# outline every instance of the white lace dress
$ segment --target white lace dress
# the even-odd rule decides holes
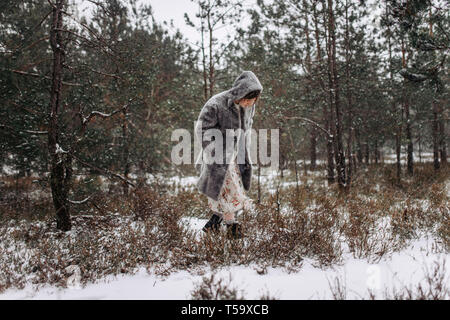
[[[233,214],[240,210],[252,210],[254,207],[253,201],[247,196],[242,183],[240,171],[236,162],[237,154],[237,149],[236,147],[231,158],[219,196],[217,201],[208,197],[208,206],[212,211],[226,215]],[[238,109],[240,106],[235,104]],[[239,142],[239,135],[237,140]]]

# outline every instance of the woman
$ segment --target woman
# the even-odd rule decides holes
[[[243,210],[253,210],[253,204],[244,191],[249,191],[251,185],[252,165],[249,154],[250,146],[250,131],[252,127],[255,105],[263,89],[261,84],[255,74],[250,71],[244,71],[235,81],[232,88],[215,95],[208,100],[201,110],[195,130],[198,140],[202,142],[202,151],[196,163],[197,168],[201,163],[200,175],[197,185],[198,190],[208,197],[208,207],[213,213],[210,219],[203,228],[204,232],[218,231],[222,220],[227,227],[228,234],[234,238],[240,238],[242,234],[241,227],[235,218],[237,212]],[[223,161],[219,162],[204,161],[209,157],[206,151],[210,143],[214,141],[212,137],[218,131],[222,136],[220,148],[222,148]],[[228,152],[230,147],[226,145],[226,130],[235,129],[236,135],[233,140],[232,153]]]

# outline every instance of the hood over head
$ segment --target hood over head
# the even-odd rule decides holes
[[[249,93],[253,91],[258,90],[262,92],[263,88],[260,82],[256,76],[252,71],[243,71],[237,78],[234,82],[233,87],[229,91],[233,100],[234,101],[239,100],[245,97]]]

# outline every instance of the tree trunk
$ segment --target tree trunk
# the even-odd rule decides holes
[[[353,132],[353,125],[352,94],[350,80],[350,39],[348,9],[349,8],[348,1],[346,1],[345,8],[346,33],[345,42],[346,76],[346,92],[348,108],[347,112],[348,118],[348,128],[347,151],[348,165],[347,169],[346,180],[346,185],[348,188],[351,184],[352,174],[352,148],[353,140],[352,142]]]
[[[445,138],[446,138],[445,131],[445,126],[443,119],[442,121],[443,114],[442,112],[441,101],[437,100],[433,100],[433,155],[434,169],[438,170],[441,162],[442,166],[447,163],[446,143]],[[429,26],[429,34],[432,39],[434,37],[433,30],[433,21],[430,18]],[[432,17],[431,7],[429,13]],[[434,58],[435,56],[434,51],[432,54]],[[439,155],[440,157],[440,163],[439,162]]]
[[[317,153],[317,132],[315,128],[311,128],[310,135],[310,170],[314,170],[316,169]]]
[[[208,80],[206,64],[205,42],[204,35],[204,23],[202,19],[201,24],[201,47],[202,57],[203,77],[203,81],[204,97],[205,101],[209,99],[208,90]]]
[[[400,120],[398,124],[397,123],[395,142],[396,140],[396,167],[397,183],[401,183],[401,147],[402,143],[401,143],[403,132],[403,109],[402,107],[400,114]]]
[[[261,184],[260,180],[261,174],[261,166],[258,160],[258,171],[257,169],[258,175],[258,188],[257,192],[258,190],[257,203],[260,204],[261,202]]]
[[[69,155],[64,159],[65,154],[60,145],[59,136],[59,116],[62,96],[62,79],[64,59],[65,54],[63,44],[61,31],[63,24],[62,11],[65,0],[57,0],[55,5],[52,10],[52,18],[50,34],[50,42],[53,54],[52,81],[50,96],[50,107],[48,133],[48,148],[51,162],[50,167],[50,183],[53,201],[56,213],[57,228],[66,232],[71,229],[70,212],[68,197],[72,172],[71,162],[72,160]]]
[[[123,157],[124,173],[124,178],[128,180],[128,176],[130,172],[129,154],[128,123],[127,111],[126,108],[123,112],[122,132],[123,150],[123,154],[122,159]],[[125,196],[128,195],[129,191],[129,187],[128,183],[124,181],[122,187],[123,185],[123,192]]]
[[[309,77],[313,76],[312,75],[311,50],[311,43],[309,25],[309,20],[308,13],[305,9],[305,25],[304,30],[306,38],[306,67]],[[312,126],[310,133],[310,170],[316,169],[317,149],[317,133],[316,128]],[[311,98],[310,91],[311,93],[309,81],[307,87],[307,99],[308,103],[313,103],[313,99]],[[303,7],[307,9],[307,4],[305,0],[303,0]],[[312,119],[315,121],[317,119]]]
[[[378,139],[375,139],[374,152],[375,164],[378,164],[379,160],[379,154],[378,143]]]
[[[330,39],[329,46],[329,60],[331,76],[331,80],[330,82],[332,91],[333,101],[332,107],[334,108],[333,112],[335,117],[335,151],[336,165],[338,177],[338,184],[341,189],[346,187],[346,179],[345,175],[346,171],[345,159],[343,147],[343,129],[342,112],[340,104],[339,87],[336,57],[336,43],[335,20],[333,5],[333,0],[328,0],[328,15],[329,35]]]
[[[329,184],[334,183],[335,179],[333,153],[333,139],[327,136],[326,146],[327,154],[327,179]],[[318,18],[317,13],[315,5],[313,8],[314,12],[313,18],[315,27],[316,53],[317,51],[317,65],[319,67],[324,65],[321,54],[321,49],[319,35]],[[329,132],[331,132],[330,113],[328,110],[326,102],[323,105],[323,120],[325,129]],[[319,82],[322,88],[325,90],[325,85],[324,81],[320,78]],[[331,93],[329,93],[329,103],[331,106]],[[325,45],[328,51],[328,44]],[[327,41],[326,36],[324,41]],[[325,4],[324,1],[321,3]]]
[[[434,169],[437,170],[440,168],[439,153],[439,136],[438,138],[439,130],[438,113],[437,106],[437,102],[433,100],[433,118],[432,127],[433,147],[433,161]]]
[[[396,163],[396,176],[397,182],[399,185],[401,178],[401,161],[400,163],[401,155],[401,145],[402,125],[402,121],[396,122],[399,120],[395,118],[393,123],[395,139]],[[387,36],[388,42],[389,62],[390,76],[390,89],[392,104],[392,112],[395,117],[398,112],[396,108],[396,104],[394,94],[393,69],[392,55],[391,34],[391,30],[388,24],[388,32]],[[386,15],[390,14],[389,13],[389,8],[386,4]]]
[[[364,157],[365,159],[365,164],[368,165],[370,160],[369,144],[367,140],[364,145],[365,147]]]
[[[296,182],[296,193],[298,196],[299,192],[299,182],[298,178],[297,157],[296,149],[294,144],[294,140],[290,129],[288,126],[288,131],[290,143],[293,155],[294,165],[295,174]],[[284,121],[284,126],[286,126],[286,124]]]
[[[422,139],[421,130],[419,130],[418,133],[418,138],[416,142],[417,142],[418,148],[419,163],[422,163]]]
[[[214,71],[213,52],[213,27],[211,24],[211,11],[209,11],[208,14],[208,20],[209,40],[209,94],[210,98],[213,95],[214,91],[214,86],[215,82],[214,80],[215,74],[214,76],[215,70]]]
[[[328,137],[326,146],[327,150],[327,179],[329,183],[334,183],[335,181],[335,176],[334,169],[335,171],[334,162],[333,143],[333,142],[332,138]],[[328,129],[329,131],[329,126]]]
[[[410,107],[409,102],[405,96],[405,101],[404,108],[405,106],[406,127],[407,149],[407,170],[409,175],[413,175],[413,148],[412,131],[411,126],[410,111]]]
[[[441,163],[443,166],[447,164],[447,142],[446,144],[447,135],[445,129],[445,123],[443,119],[444,118],[444,114],[442,110],[442,104],[439,103],[439,107],[438,109],[440,118],[439,119],[439,137],[440,135],[439,143],[439,147],[440,159]]]
[[[405,114],[406,122],[406,126],[405,131],[406,129],[407,149],[407,171],[409,175],[413,175],[413,145],[411,129],[410,110],[409,96],[407,80],[405,79],[403,80],[402,101],[403,109]],[[402,67],[406,69],[407,63],[406,50],[403,37],[401,42],[402,48]]]
[[[400,183],[401,177],[401,134],[402,130],[401,125],[398,125],[397,129],[397,133],[395,137],[396,147],[396,171],[397,183]]]
[[[355,129],[356,147],[356,154],[359,165],[360,164],[363,162],[363,154],[361,140],[360,133],[358,129]]]

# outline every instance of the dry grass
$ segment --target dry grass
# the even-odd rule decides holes
[[[208,218],[205,197],[192,190],[182,190],[174,195],[169,188],[141,187],[125,196],[119,191],[96,191],[88,203],[73,207],[73,230],[65,233],[56,230],[48,192],[36,193],[36,184],[21,180],[23,190],[20,198],[12,185],[18,181],[3,179],[0,218],[0,292],[11,287],[21,288],[29,282],[37,285],[49,283],[65,287],[69,276],[66,267],[77,265],[81,271],[81,283],[93,282],[109,274],[132,273],[144,265],[150,272],[167,275],[176,270],[201,268],[207,265],[214,269],[234,264],[243,265],[256,264],[261,271],[270,266],[284,268],[288,271],[300,270],[306,257],[318,267],[324,268],[343,263],[343,255],[347,250],[356,258],[366,259],[371,263],[402,249],[412,240],[425,232],[434,236],[441,243],[437,250],[450,251],[450,233],[449,202],[446,185],[450,175],[448,169],[444,169],[436,176],[429,165],[416,165],[416,177],[404,181],[399,185],[393,182],[391,166],[369,166],[367,171],[360,170],[349,193],[341,193],[335,185],[326,186],[323,176],[314,174],[302,177],[298,190],[295,185],[280,188],[274,195],[263,189],[263,202],[257,206],[259,214],[244,213],[240,218],[244,228],[245,237],[240,240],[229,240],[224,232],[213,236],[205,234],[198,236],[182,224],[182,217]],[[192,293],[195,298],[232,296],[237,293],[213,279],[207,279]],[[345,298],[344,292],[338,288],[335,292],[335,298]],[[292,182],[292,174],[285,172],[285,179]],[[255,199],[256,183],[250,194]],[[30,192],[43,196],[29,197]],[[86,190],[76,197],[81,198],[86,194]],[[392,294],[389,299],[399,295]]]
[[[194,300],[244,300],[244,292],[232,287],[231,286],[232,278],[231,273],[227,283],[222,279],[216,279],[214,273],[209,277],[203,277],[202,282],[197,285],[191,293],[191,298]]]
[[[232,283],[232,277],[231,272],[227,280],[221,278],[217,279],[217,278],[213,273],[208,277],[203,277],[201,282],[197,284],[191,292],[191,299],[196,300],[244,300],[246,299],[244,290],[238,290]],[[274,295],[273,297],[269,291],[260,296],[259,300],[275,300],[277,299]]]
[[[10,177],[0,177],[0,220],[20,219],[33,220],[40,220],[45,218],[51,210],[53,204],[50,195],[43,193],[41,188],[35,178],[29,177],[16,178]]]
[[[450,277],[448,276],[445,261],[435,261],[431,267],[431,269],[424,265],[424,271],[425,279],[414,285],[404,286],[400,289],[396,288],[389,290],[385,289],[384,299],[395,300],[446,300],[450,299],[450,287],[449,285]]]

